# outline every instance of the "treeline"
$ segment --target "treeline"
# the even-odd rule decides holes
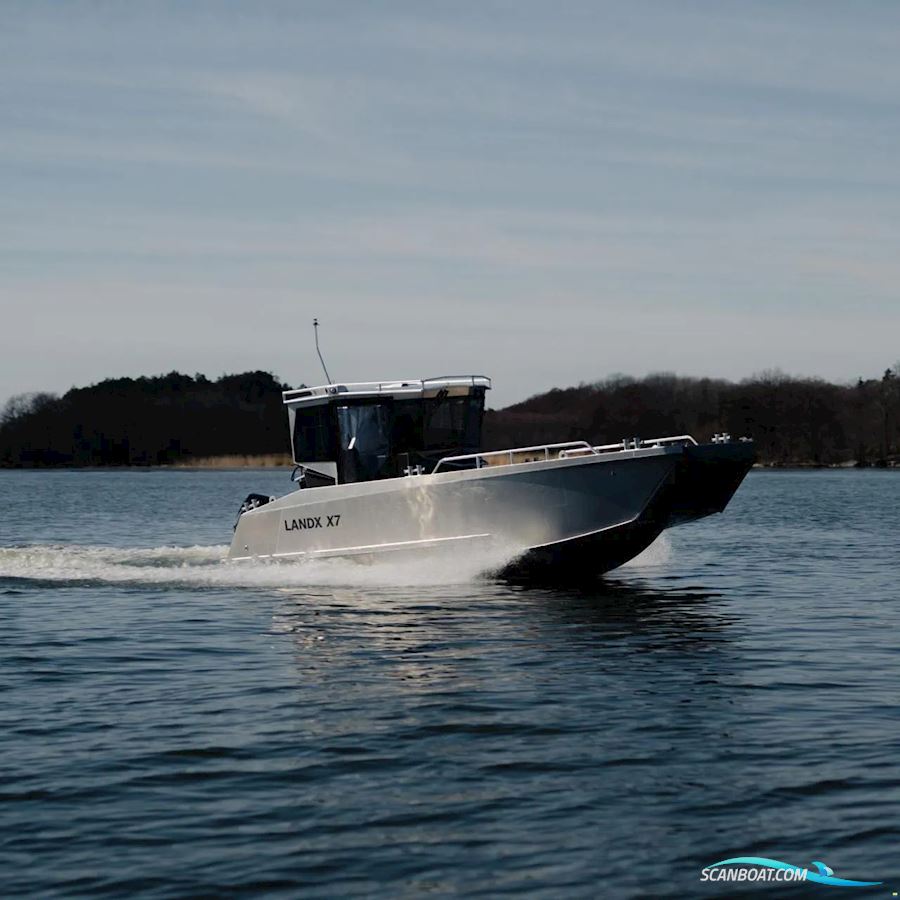
[[[706,441],[716,432],[754,438],[762,463],[773,465],[900,465],[900,363],[878,379],[862,380],[847,386],[816,379],[791,377],[775,371],[739,382],[656,373],[640,380],[618,375],[596,383],[549,391],[507,408],[486,413],[484,443],[487,450],[584,439],[596,443],[613,443],[625,437],[647,438],[684,433]],[[189,376],[174,372],[163,376],[106,380],[90,387],[73,389],[60,397],[48,394],[21,395],[8,402],[0,417],[0,466],[64,466],[159,465],[227,455],[250,456],[285,453],[290,445],[281,392],[290,388],[269,373],[256,371],[211,380],[202,375]]]
[[[603,381],[562,390],[556,389],[487,415],[485,441],[491,449],[582,439],[597,443],[613,443],[625,437],[647,438],[688,433],[700,440],[708,440],[716,433],[728,432],[735,438],[747,435],[755,440],[761,463],[772,465],[900,465],[900,362],[878,379],[861,380],[851,385],[832,384],[820,379],[792,377],[773,371],[736,383],[718,379],[680,377],[667,373],[651,375],[641,380],[618,375]]]
[[[110,379],[86,388],[75,388],[60,397],[49,394],[20,395],[9,401],[0,417],[0,466],[73,466],[160,465],[225,454],[250,455],[284,452],[290,444],[280,391],[290,389],[267,372],[258,371],[224,376],[214,381],[199,374],[193,377],[174,372],[164,376]]]

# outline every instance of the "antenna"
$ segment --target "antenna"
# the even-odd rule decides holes
[[[329,384],[333,383],[328,372],[319,347],[318,334],[318,330],[319,324],[317,318],[314,318],[313,325],[314,325],[315,341],[317,353],[328,383]]]

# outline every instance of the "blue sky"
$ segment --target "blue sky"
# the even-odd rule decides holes
[[[477,3],[6,3],[0,5],[0,399],[25,390],[62,390],[115,375],[269,369],[291,383],[320,381],[310,321],[319,316],[329,369],[340,380],[359,380],[478,371],[495,376],[494,406],[555,386],[659,370],[737,378],[770,368],[843,380],[878,374],[900,356],[900,3],[767,2]]]

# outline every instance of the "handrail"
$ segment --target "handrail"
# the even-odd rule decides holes
[[[513,448],[506,450],[482,452],[454,456],[444,457],[439,460],[432,472],[433,475],[446,463],[455,463],[473,460],[476,462],[476,468],[481,468],[484,460],[489,458],[507,456],[509,465],[514,463],[513,455],[528,453],[544,453],[544,460],[550,460],[550,450],[558,450],[557,458],[564,458],[562,454],[569,448],[588,453],[595,453],[589,442],[583,441],[577,441]],[[536,460],[528,460],[532,462]]]
[[[689,443],[696,446],[698,442],[690,435],[681,435],[648,439],[632,438],[625,438],[621,441],[613,444],[598,445],[592,448],[599,452],[613,452],[627,450],[645,449],[673,444],[679,444]]]
[[[697,441],[690,435],[672,436],[648,439],[632,438],[625,438],[621,441],[609,444],[592,446],[592,451],[599,454],[658,448],[665,446],[678,444],[682,445],[686,444],[697,445]],[[584,451],[574,450],[566,453],[565,456],[574,456],[581,455]]]
[[[513,448],[506,450],[482,452],[441,458],[431,473],[436,474],[444,464],[457,463],[475,460],[476,468],[482,468],[486,459],[505,456],[508,464],[515,464],[514,456],[518,454],[533,453],[543,453],[543,461],[551,460],[550,450],[557,450],[556,459],[574,458],[580,456],[658,448],[675,444],[690,444],[697,446],[697,441],[690,435],[680,435],[644,440],[637,438],[626,438],[614,444],[592,445],[586,441],[577,441]],[[527,460],[522,462],[534,462],[542,460]]]

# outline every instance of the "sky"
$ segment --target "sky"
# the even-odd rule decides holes
[[[63,391],[118,375],[269,370],[291,384],[322,382],[310,324],[317,315],[328,369],[337,380],[375,380],[476,372],[494,376],[493,406],[503,406],[555,386],[661,371],[739,379],[773,368],[840,381],[877,376],[900,359],[900,2],[628,0],[624,2],[292,3],[0,2],[0,403],[20,391]]]

